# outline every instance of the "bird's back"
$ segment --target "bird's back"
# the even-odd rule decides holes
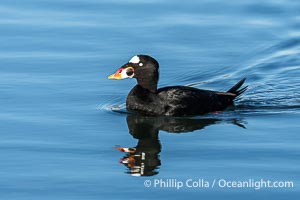
[[[236,95],[231,93],[211,91],[209,90],[204,90],[191,87],[183,86],[174,86],[162,88],[158,90],[158,95],[161,102],[164,106],[162,109],[167,116],[178,116],[197,115],[207,113],[209,112],[222,110],[232,104],[234,99]]]

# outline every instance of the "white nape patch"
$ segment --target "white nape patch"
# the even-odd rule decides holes
[[[129,63],[133,63],[136,64],[140,62],[140,58],[137,56],[135,56],[131,58],[129,62]]]

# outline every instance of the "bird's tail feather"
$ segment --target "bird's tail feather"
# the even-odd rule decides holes
[[[236,97],[240,96],[241,94],[247,90],[248,86],[246,86],[240,89],[240,88],[244,83],[246,79],[247,78],[244,78],[241,80],[226,92],[231,93],[232,93],[236,95]]]

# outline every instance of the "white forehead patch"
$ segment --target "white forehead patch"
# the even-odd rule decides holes
[[[131,58],[129,62],[129,63],[133,63],[136,64],[140,62],[140,58],[137,56],[135,56]]]

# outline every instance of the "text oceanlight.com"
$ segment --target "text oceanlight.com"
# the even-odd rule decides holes
[[[233,180],[224,179],[220,178],[222,179],[207,180],[203,179],[188,179],[184,180],[170,179],[154,179],[152,180],[148,179],[144,181],[144,186],[150,188],[172,188],[176,189],[187,188],[221,188],[219,189],[226,188],[253,188],[251,189],[259,190],[263,188],[293,188],[294,186],[294,182],[289,180],[271,180],[261,179]]]

